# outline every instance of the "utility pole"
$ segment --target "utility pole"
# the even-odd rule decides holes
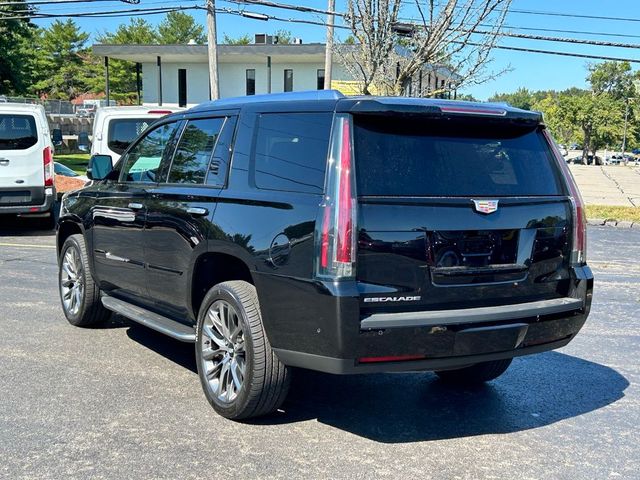
[[[332,52],[333,48],[334,26],[334,14],[327,14],[327,34],[325,56],[325,64],[324,89],[327,90],[331,89],[332,71]],[[328,0],[328,12],[335,12],[335,0]]]
[[[627,137],[627,130],[629,111],[629,104],[630,98],[626,98],[625,101],[626,106],[625,113],[624,127],[622,147],[622,160],[626,166],[627,162],[625,158],[626,143]]]
[[[209,70],[210,92],[210,96],[212,100],[217,100],[219,96],[218,67],[217,48],[216,19],[215,16],[215,0],[207,0],[206,4],[207,8],[208,45],[208,58]]]

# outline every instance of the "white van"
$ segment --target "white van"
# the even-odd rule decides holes
[[[114,165],[133,140],[156,120],[170,113],[181,110],[176,108],[164,107],[124,106],[126,107],[107,107],[99,108],[95,115],[93,127],[93,141],[90,155],[110,155]]]
[[[5,103],[0,103],[0,214],[35,214],[39,216],[45,215],[52,227],[54,222],[53,208],[56,196],[54,181],[53,145],[49,133],[49,128],[44,108],[40,105]]]

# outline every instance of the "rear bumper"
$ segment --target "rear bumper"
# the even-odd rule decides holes
[[[55,187],[43,187],[29,188],[23,190],[30,190],[32,198],[37,200],[35,204],[30,204],[4,205],[0,204],[0,214],[32,214],[47,213],[51,210],[56,198]]]
[[[446,357],[418,360],[377,363],[359,363],[353,359],[346,359],[336,358],[291,351],[276,349],[274,351],[281,361],[287,365],[335,374],[355,374],[418,371],[433,371],[460,368],[482,362],[510,358],[532,354],[560,348],[568,344],[571,338],[561,340],[542,345],[532,346],[511,351]]]
[[[510,305],[453,310],[371,315],[360,319],[357,297],[351,292],[338,292],[335,284],[319,286],[308,292],[306,312],[313,312],[313,319],[273,323],[268,306],[263,318],[268,335],[276,353],[283,363],[292,366],[339,374],[426,370],[446,370],[485,361],[515,357],[559,348],[569,343],[584,325],[590,310],[593,285],[593,276],[588,266],[572,269],[571,288],[567,297]],[[298,292],[308,290],[298,284]],[[307,313],[300,309],[299,316],[303,317]],[[261,302],[264,309],[270,302]]]

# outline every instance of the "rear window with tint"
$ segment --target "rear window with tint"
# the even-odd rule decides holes
[[[131,143],[155,121],[155,119],[143,118],[129,118],[127,119],[114,119],[109,122],[108,133],[108,148],[114,152],[121,155]]]
[[[38,137],[36,125],[34,116],[29,115],[0,114],[0,150],[22,150],[32,147],[38,143]]]
[[[356,175],[359,195],[417,196],[468,196],[557,195],[562,193],[554,157],[541,132],[536,128],[510,125],[484,121],[442,120],[431,120],[415,118],[363,117],[355,117],[354,139],[355,143]]]
[[[328,152],[328,147],[332,118],[332,113],[286,113],[284,114],[264,114],[260,116],[254,154],[255,164],[255,183],[258,188],[287,191],[322,194],[324,185],[324,176]]]

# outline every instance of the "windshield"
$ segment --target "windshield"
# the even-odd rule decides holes
[[[135,139],[153,123],[156,119],[148,118],[136,118],[116,119],[110,120],[108,131],[108,148],[117,154],[121,155]]]
[[[0,114],[0,150],[21,150],[29,148],[38,143],[38,136],[35,119],[32,115],[4,114]]]
[[[534,126],[515,126],[506,122],[494,123],[485,119],[435,120],[412,117],[395,118],[372,116],[355,116],[354,133],[356,164],[356,176],[359,195],[418,196],[535,196],[562,194],[562,189],[553,155],[540,130]]]

